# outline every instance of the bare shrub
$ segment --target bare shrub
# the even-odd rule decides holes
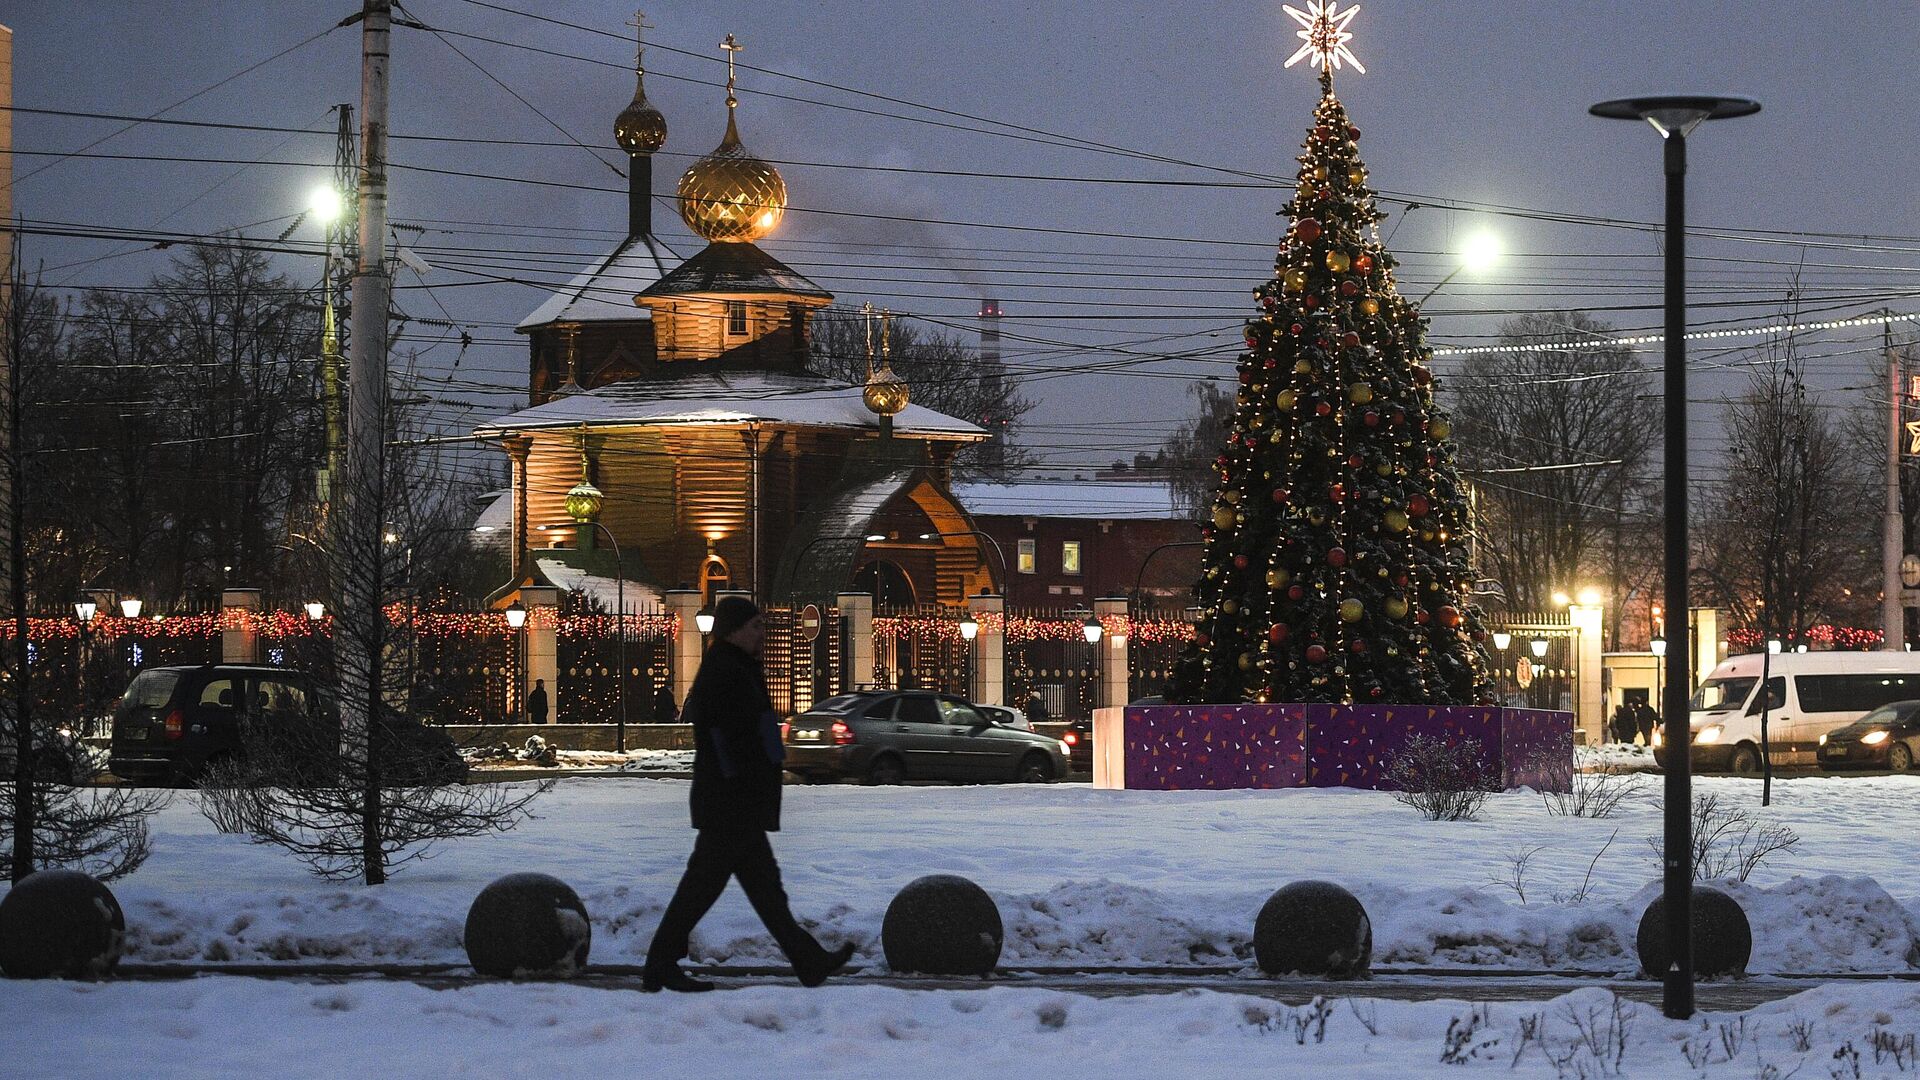
[[[1489,880],[1488,884],[1512,890],[1521,905],[1526,905],[1526,878],[1532,858],[1544,848],[1540,846],[1524,847],[1513,848],[1504,858],[1504,868],[1502,874]]]
[[[1577,905],[1585,903],[1589,897],[1593,883],[1593,875],[1598,862],[1611,847],[1617,838],[1620,831],[1616,829],[1590,862],[1580,886],[1571,893],[1556,893],[1551,897],[1555,903]]]
[[[341,757],[336,727],[322,723],[250,735],[243,753],[225,767],[210,770],[199,795],[201,812],[223,832],[241,833],[290,852],[319,877],[338,881],[365,876],[370,846],[382,872],[429,855],[436,844],[451,839],[507,831],[528,816],[528,803],[552,787],[551,779],[531,786],[465,783],[465,767],[441,744],[419,737],[420,728],[388,711],[372,724],[372,784],[367,761]],[[369,802],[369,787],[379,794]]]
[[[25,793],[31,832],[31,870],[58,868],[79,870],[106,882],[133,872],[151,852],[148,817],[165,803],[166,793],[149,789],[93,786],[98,765],[75,738],[36,717],[29,722],[36,736]],[[0,861],[12,862],[21,789],[16,785],[0,803]],[[17,770],[11,729],[0,740],[0,765],[9,775]]]
[[[1694,880],[1716,880],[1730,878],[1745,882],[1762,863],[1775,854],[1793,850],[1801,840],[1791,828],[1782,823],[1763,820],[1744,809],[1723,803],[1716,793],[1695,796],[1692,818],[1692,867]],[[1647,842],[1663,866],[1665,861],[1664,836],[1648,836]]]
[[[1486,760],[1480,741],[1470,738],[1451,741],[1435,736],[1417,735],[1386,759],[1383,776],[1394,789],[1394,799],[1418,810],[1429,821],[1474,821],[1489,793],[1497,788],[1498,778]]]
[[[1644,779],[1643,774],[1607,765],[1594,772],[1578,772],[1571,774],[1569,791],[1541,791],[1543,801],[1549,814],[1599,819],[1609,817],[1628,799],[1639,791]]]

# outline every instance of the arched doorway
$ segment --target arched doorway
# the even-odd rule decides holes
[[[713,603],[717,592],[728,590],[731,586],[730,570],[725,560],[718,555],[709,552],[701,564],[700,575],[700,589],[704,603],[710,607]]]
[[[900,566],[889,560],[876,560],[861,567],[854,576],[854,591],[871,593],[876,609],[904,609],[913,607],[917,601],[917,594],[910,578]]]

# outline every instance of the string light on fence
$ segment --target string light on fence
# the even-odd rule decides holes
[[[1500,354],[1546,353],[1609,347],[1663,344],[1667,338],[1663,333],[1616,337],[1596,337],[1564,341],[1439,348],[1432,351],[1434,357]],[[1755,327],[1697,331],[1684,334],[1685,341],[1756,337],[1887,324],[1896,319],[1913,321],[1917,316],[1905,313],[1893,313],[1847,319],[1802,323],[1773,323]]]

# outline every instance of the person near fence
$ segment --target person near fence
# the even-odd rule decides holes
[[[678,710],[670,683],[663,682],[654,694],[652,705],[652,718],[654,723],[666,724],[675,722],[678,718]]]
[[[779,831],[784,749],[759,657],[766,621],[752,601],[729,595],[716,605],[711,641],[684,704],[682,717],[693,726],[695,749],[690,805],[696,840],[687,867],[652,939],[643,971],[642,989],[694,992],[714,989],[713,984],[692,978],[678,966],[687,957],[692,930],[723,892],[730,877],[738,880],[754,909],[790,961],[801,984],[816,987],[847,964],[855,948],[850,942],[830,952],[801,927],[791,912],[767,833]]]
[[[531,724],[542,725],[547,724],[549,707],[548,696],[543,679],[536,679],[534,688],[528,695],[526,705],[528,720]]]

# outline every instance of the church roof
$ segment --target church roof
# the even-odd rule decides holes
[[[542,305],[519,323],[515,330],[526,332],[555,322],[609,322],[650,320],[652,312],[635,304],[633,297],[661,280],[671,260],[678,257],[651,235],[624,239],[609,255],[573,278],[566,286],[553,293]]]
[[[973,516],[1045,517],[1102,520],[1183,520],[1197,516],[1177,505],[1170,485],[1163,481],[1034,481],[1015,483],[974,482],[953,484],[953,495]]]
[[[831,294],[752,243],[740,242],[715,242],[640,291],[642,296],[657,297],[693,294],[746,294],[785,293],[831,299]]]
[[[484,437],[511,432],[571,428],[763,423],[795,426],[877,430],[879,418],[865,408],[861,388],[815,374],[747,370],[709,369],[669,378],[627,379],[488,420],[476,429]],[[975,424],[916,405],[912,405],[892,419],[895,433],[906,436],[972,441],[987,438],[989,433]]]

